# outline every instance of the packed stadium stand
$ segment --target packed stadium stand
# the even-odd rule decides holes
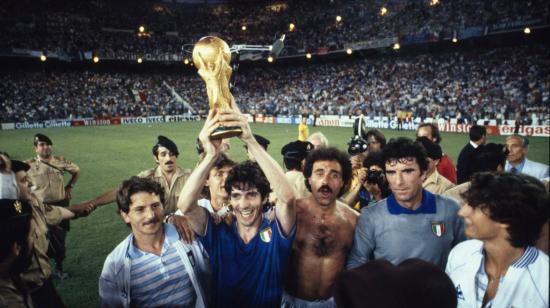
[[[204,86],[193,69],[141,71],[118,69],[101,70],[87,65],[96,55],[102,66],[124,61],[137,65],[135,60],[141,58],[151,63],[183,65],[182,60],[190,58],[189,50],[200,37],[215,34],[231,44],[249,44],[268,45],[283,34],[287,35],[281,59],[305,59],[304,54],[310,53],[319,58],[336,54],[342,55],[334,61],[295,61],[288,64],[264,65],[266,53],[242,54],[240,59],[261,61],[263,65],[246,65],[237,74],[237,87],[232,90],[246,112],[286,115],[318,110],[322,114],[364,114],[378,116],[395,116],[397,110],[411,110],[416,117],[455,118],[466,123],[485,118],[501,120],[522,117],[534,124],[548,123],[548,44],[520,41],[510,46],[484,44],[453,50],[446,48],[396,53],[391,46],[438,44],[452,40],[473,40],[501,33],[522,32],[526,26],[548,30],[548,5],[543,1],[422,1],[404,0],[382,1],[232,1],[220,4],[187,4],[180,1],[124,1],[8,0],[0,9],[0,23],[3,29],[0,41],[0,60],[9,61],[47,56],[48,62],[59,61],[63,68],[44,66],[37,69],[20,69],[15,65],[0,74],[0,102],[3,110],[0,121],[5,122],[71,118],[179,114],[189,111],[181,102],[188,102],[195,113],[204,113],[207,105]],[[347,49],[359,56],[345,58]]]

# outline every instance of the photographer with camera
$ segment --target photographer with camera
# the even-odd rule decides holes
[[[383,173],[383,160],[380,152],[370,152],[363,161],[362,168],[358,170],[357,184],[351,188],[345,197],[344,202],[358,210],[364,207],[375,203],[389,196],[391,192],[389,188],[385,177]]]
[[[363,162],[364,169],[365,168],[368,170],[366,180],[363,185],[370,194],[370,200],[369,205],[379,201],[387,197],[391,194],[391,190],[389,188],[388,183],[383,172],[384,161],[380,152],[371,152]]]
[[[366,124],[364,118],[361,116],[355,120],[353,128],[354,134],[348,143],[348,152],[351,156],[352,172],[352,178],[351,183],[346,194],[342,199],[342,201],[358,211],[369,204],[371,200],[370,194],[365,185],[368,174],[368,169],[363,166],[365,159],[373,153],[380,152],[386,143],[385,137],[382,132],[376,129],[366,130]]]

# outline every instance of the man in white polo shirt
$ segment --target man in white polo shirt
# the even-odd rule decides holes
[[[206,253],[201,244],[195,241],[190,245],[183,243],[174,226],[163,223],[164,217],[164,194],[163,189],[159,183],[147,178],[133,177],[123,183],[117,194],[117,203],[119,212],[123,220],[130,226],[132,233],[111,252],[105,262],[99,281],[99,291],[101,307],[147,307],[154,306],[177,307],[205,307],[207,301],[204,293],[209,273]]]
[[[466,235],[471,239],[456,246],[449,254],[446,271],[455,286],[459,307],[548,307],[549,278],[549,260],[547,255],[534,247],[543,225],[548,219],[548,195],[542,183],[530,176],[494,172],[492,173],[477,173],[472,177],[471,186],[463,195],[466,202],[458,213],[464,220]]]

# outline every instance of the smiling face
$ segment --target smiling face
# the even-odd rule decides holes
[[[164,218],[163,207],[159,196],[153,193],[145,192],[139,192],[134,194],[130,198],[131,201],[128,213],[121,212],[121,216],[126,223],[130,225],[135,236],[147,236],[159,234],[163,231],[163,222]]]
[[[322,206],[329,206],[334,204],[339,195],[340,190],[343,188],[344,184],[342,173],[342,169],[338,161],[334,160],[323,160],[314,162],[311,175],[308,179],[314,199]]]
[[[425,172],[422,172],[415,158],[402,158],[400,159],[386,162],[385,166],[386,170],[385,174],[391,190],[397,202],[401,205],[408,208],[412,205],[413,206],[419,205],[422,198],[422,184],[426,177]]]
[[[263,206],[267,201],[268,198],[262,199],[261,195],[257,188],[249,184],[237,183],[239,187],[232,187],[230,198],[230,202],[233,208],[234,214],[238,224],[243,227],[248,227],[259,226],[262,220]]]
[[[159,166],[164,173],[170,173],[175,171],[176,167],[176,162],[177,158],[176,155],[169,150],[165,147],[159,145],[157,155],[155,156],[155,160],[159,165]]]
[[[506,230],[506,225],[495,221],[491,220],[488,214],[482,208],[478,207],[473,208],[468,204],[466,204],[459,210],[458,215],[464,219],[465,235],[471,238],[481,240],[481,241],[493,239]]]

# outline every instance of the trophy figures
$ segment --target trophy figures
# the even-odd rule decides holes
[[[229,64],[231,59],[231,53],[229,47],[226,42],[217,37],[211,36],[201,38],[195,45],[192,54],[194,64],[198,70],[198,73],[206,84],[208,98],[210,109],[217,111],[220,109],[230,109],[233,98],[229,88],[229,83],[232,72],[232,69]],[[211,134],[211,138],[218,139],[233,137],[242,133],[241,127],[234,127],[220,126]]]

